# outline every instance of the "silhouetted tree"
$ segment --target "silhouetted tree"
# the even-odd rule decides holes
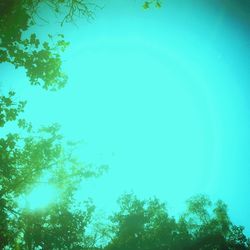
[[[38,20],[46,22],[43,18],[41,13],[43,9],[46,9],[59,14],[62,19],[62,22],[71,21],[76,16],[82,16],[89,17],[93,16],[93,12],[94,4],[89,4],[83,0],[76,1],[70,0],[65,1],[57,0],[0,0],[0,63],[7,62],[12,64],[16,68],[24,68],[31,84],[35,85],[39,85],[46,89],[50,89],[54,90],[62,87],[66,84],[67,77],[61,70],[62,62],[60,54],[66,47],[69,43],[64,40],[63,33],[52,37],[52,34],[48,34],[48,39],[42,40],[37,37],[36,33],[28,33],[30,27],[34,26]]]
[[[215,249],[220,250],[249,249],[249,243],[243,232],[244,228],[235,226],[230,220],[227,213],[227,207],[222,201],[218,201],[213,205],[211,201],[204,195],[195,196],[187,201],[187,211],[177,220],[169,216],[163,203],[156,199],[144,201],[140,200],[133,195],[123,195],[119,201],[120,209],[115,215],[111,217],[112,224],[111,239],[105,249],[110,250],[186,250],[207,250]]]
[[[44,175],[48,175],[47,182],[59,188],[62,197],[62,201],[68,200],[52,210],[54,218],[56,218],[56,209],[60,208],[61,212],[58,210],[58,217],[62,212],[67,215],[67,211],[73,222],[78,214],[72,214],[68,211],[69,198],[72,197],[78,185],[83,179],[100,175],[106,166],[94,169],[91,165],[86,165],[80,162],[74,157],[72,152],[74,144],[68,144],[58,132],[58,126],[54,125],[42,128],[38,130],[33,129],[32,126],[23,119],[18,119],[24,108],[25,103],[14,101],[14,93],[11,91],[7,97],[0,96],[0,124],[3,129],[11,122],[15,132],[3,132],[0,139],[0,234],[0,246],[2,250],[5,247],[14,247],[18,240],[20,229],[20,209],[17,205],[17,198],[32,188],[40,179]],[[5,131],[9,131],[6,127]]]
[[[142,201],[136,198],[134,195],[129,194],[123,196],[119,201],[120,207],[120,211],[110,218],[113,223],[113,229],[112,231],[113,235],[112,239],[106,249],[115,250],[121,249],[126,250],[148,250],[152,249],[156,250],[171,249],[182,249],[177,247],[182,245],[183,240],[185,240],[188,235],[187,230],[179,230],[179,227],[174,218],[169,216],[163,203],[156,199],[151,199],[147,201]]]
[[[30,34],[29,28],[33,26],[39,21],[48,24],[49,20],[45,20],[44,11],[57,15],[62,25],[65,22],[73,22],[74,19],[82,17],[93,18],[95,10],[99,7],[97,1],[73,0],[0,0],[0,63],[9,62],[16,68],[24,68],[29,79],[32,85],[38,85],[45,89],[55,90],[63,87],[67,80],[67,76],[62,70],[62,63],[61,54],[69,44],[64,38],[64,34],[55,34],[57,35],[48,34],[47,39],[42,39],[34,32]],[[154,5],[160,8],[160,2],[157,0],[153,0],[144,2],[144,9]]]
[[[49,250],[52,249],[75,249],[83,249],[88,247],[91,240],[90,236],[85,233],[87,227],[91,220],[94,207],[91,203],[83,203],[84,206],[80,208],[73,205],[68,201],[64,201],[53,205],[46,209],[35,211],[24,211],[20,216],[19,223],[21,224],[19,233],[20,237],[20,245],[22,249],[32,250],[38,248]]]

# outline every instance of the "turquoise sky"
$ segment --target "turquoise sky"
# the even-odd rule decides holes
[[[23,70],[12,72],[12,66],[2,65],[2,82],[11,82],[12,89],[17,89],[18,94],[28,100],[27,115],[36,125],[58,122],[62,125],[62,132],[68,139],[84,139],[85,143],[79,150],[79,155],[83,160],[97,164],[107,163],[110,167],[109,172],[99,179],[83,183],[79,197],[92,196],[97,204],[107,211],[115,207],[115,202],[118,196],[125,191],[133,191],[141,197],[156,196],[168,203],[170,212],[178,214],[182,209],[187,198],[198,193],[208,194],[212,199],[221,199],[229,205],[229,212],[236,223],[246,226],[249,235],[250,201],[249,197],[250,155],[250,119],[249,114],[250,52],[250,7],[248,1],[223,1],[167,0],[161,9],[151,9],[145,12],[137,1],[108,1],[102,10],[97,11],[94,21],[78,21],[76,25],[66,24],[63,28],[44,25],[35,28],[42,38],[47,33],[64,33],[71,44],[63,56],[65,70],[69,77],[68,85],[61,91],[54,93],[45,92],[36,87],[29,87]]]

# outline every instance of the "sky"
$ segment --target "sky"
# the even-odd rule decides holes
[[[47,33],[64,33],[71,44],[63,56],[63,67],[69,78],[65,88],[57,92],[51,93],[29,86],[23,70],[16,70],[14,75],[12,65],[1,65],[2,72],[1,83],[10,82],[9,87],[15,89],[19,95],[28,100],[26,115],[36,126],[57,122],[61,124],[61,131],[66,138],[85,141],[78,151],[79,156],[83,161],[109,165],[109,171],[100,178],[83,182],[78,194],[79,199],[91,196],[96,204],[105,211],[110,211],[115,208],[117,198],[123,193],[132,191],[142,198],[155,196],[167,202],[170,212],[178,215],[183,210],[186,200],[196,194],[208,194],[213,200],[221,199],[228,204],[230,215],[234,222],[246,226],[246,232],[250,235],[250,225],[248,221],[250,208],[249,190],[250,162],[249,146],[250,142],[249,89],[250,77],[250,5],[248,1],[225,1],[169,0],[164,2],[162,8],[144,11],[138,1],[109,1],[96,13],[94,20],[77,21],[76,25],[65,24],[63,28],[53,25],[41,25],[35,28],[42,38]]]

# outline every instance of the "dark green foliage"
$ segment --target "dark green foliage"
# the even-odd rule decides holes
[[[10,121],[14,121],[17,117],[20,112],[23,112],[26,102],[21,102],[23,101],[17,102],[16,103],[13,99],[13,98],[15,94],[12,90],[8,94],[8,96],[0,96],[0,127],[3,127],[6,123]]]
[[[29,28],[36,24],[37,20],[39,20],[48,23],[40,12],[42,8],[52,10],[52,12],[57,13],[60,18],[61,24],[65,22],[71,22],[76,18],[81,17],[92,18],[94,14],[94,10],[99,6],[93,2],[88,2],[84,0],[7,0],[0,0],[0,63],[10,63],[16,68],[24,68],[29,79],[32,85],[38,85],[45,89],[54,90],[62,88],[67,83],[67,76],[62,70],[62,63],[61,54],[69,44],[69,42],[65,41],[63,34],[52,35],[48,33],[48,38],[45,40],[41,40],[35,33],[29,34]],[[146,9],[153,5],[159,8],[162,5],[160,1],[153,0],[151,1],[145,1],[143,7]]]
[[[19,235],[21,235],[20,246],[25,249],[34,249],[39,246],[43,249],[59,249],[63,250],[72,249],[81,249],[86,246],[88,241],[88,237],[85,233],[86,228],[90,221],[95,207],[91,204],[84,203],[84,210],[70,206],[70,202],[63,202],[52,206],[46,210],[32,212],[28,211],[23,211],[20,217],[20,228]]]
[[[74,191],[76,190],[78,185],[83,179],[99,175],[105,170],[105,166],[95,169],[78,161],[73,155],[72,151],[74,147],[74,143],[66,143],[63,138],[59,133],[59,127],[56,125],[49,126],[36,130],[28,123],[21,116],[25,103],[14,101],[14,93],[10,92],[8,96],[0,96],[1,118],[1,127],[5,128],[9,122],[15,127],[15,133],[11,132],[1,133],[0,144],[0,249],[7,247],[15,248],[16,244],[23,245],[23,249],[34,249],[33,245],[38,241],[42,244],[49,245],[44,237],[51,235],[50,230],[55,234],[54,239],[60,239],[57,243],[53,243],[51,239],[49,240],[53,246],[49,246],[45,249],[56,249],[55,245],[60,243],[66,245],[65,241],[75,242],[83,233],[85,227],[88,223],[93,207],[86,205],[82,208],[89,211],[76,210],[72,208]],[[47,182],[52,184],[60,189],[61,195],[61,201],[51,209],[42,213],[38,213],[34,218],[32,214],[23,213],[17,205],[17,198],[32,188],[39,180],[42,176],[48,174]],[[34,234],[35,239],[32,239],[32,247],[30,247],[30,242],[29,238]],[[30,232],[33,227],[35,232]],[[43,228],[43,224],[49,224]],[[32,226],[33,220],[39,220],[34,222]],[[60,230],[55,230],[58,226]],[[28,218],[32,221],[27,222]],[[63,249],[72,249],[69,247]],[[46,220],[49,216],[50,220]]]
[[[61,54],[65,49],[69,43],[64,40],[64,36],[61,34],[54,36],[48,33],[48,38],[46,41],[42,41],[37,37],[35,33],[28,35],[29,28],[34,25],[37,19],[41,18],[39,14],[40,6],[51,9],[55,12],[60,13],[63,19],[62,22],[67,21],[72,21],[75,16],[84,16],[89,17],[93,15],[93,14],[88,4],[84,1],[77,1],[69,0],[65,1],[59,0],[0,0],[0,63],[9,62],[16,68],[24,68],[29,79],[32,85],[39,85],[46,89],[55,90],[64,86],[67,80],[66,76],[62,71],[61,67],[62,65]],[[91,5],[92,9],[96,5]]]
[[[214,204],[206,197],[201,195],[194,197],[187,202],[187,210],[179,220],[169,216],[164,205],[157,199],[142,201],[131,195],[125,195],[120,200],[120,211],[111,218],[112,223],[111,236],[111,240],[105,249],[110,250],[182,250],[208,250],[215,249],[219,250],[240,249],[249,249],[249,245],[246,237],[243,232],[244,228],[233,225],[228,216],[226,206],[221,200]]]
[[[111,219],[113,223],[113,228],[112,230],[113,236],[111,241],[105,249],[116,250],[121,249],[125,250],[154,249],[182,249],[177,247],[181,245],[187,233],[184,231],[178,231],[178,224],[174,218],[168,215],[165,205],[156,199],[151,199],[147,201],[140,201],[133,195],[125,195],[120,200],[120,211],[114,215]]]
[[[146,1],[143,3],[143,7],[144,9],[148,9],[152,6],[157,7],[155,8],[160,8],[162,4],[161,2],[163,1],[157,0],[148,0],[150,1]]]

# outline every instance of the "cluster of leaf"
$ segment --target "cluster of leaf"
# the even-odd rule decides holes
[[[143,4],[143,8],[146,9],[148,9],[153,6],[157,8],[159,8],[163,5],[162,4],[161,2],[163,1],[157,0],[148,0],[150,1],[145,1]]]
[[[8,96],[0,96],[0,127],[3,127],[5,124],[6,123],[10,121],[14,121],[17,117],[20,112],[23,112],[26,102],[22,101],[15,103],[13,100],[13,96],[16,94],[12,91],[11,90],[8,94]]]
[[[55,204],[46,210],[40,210],[32,212],[28,211],[23,211],[19,220],[19,239],[15,241],[21,249],[59,249],[63,250],[74,249],[84,249],[89,243],[90,237],[85,234],[86,229],[91,220],[95,208],[91,202],[85,202],[82,208],[71,207],[69,202],[67,201]]]
[[[20,214],[18,222],[18,233],[9,232],[14,235],[12,247],[17,246],[22,249],[46,249],[55,250],[59,249],[103,250],[212,250],[250,250],[250,242],[244,234],[244,228],[233,224],[229,219],[226,206],[221,200],[214,204],[206,197],[201,195],[191,198],[187,203],[187,208],[185,213],[178,220],[168,214],[165,204],[156,199],[141,200],[131,194],[124,194],[119,200],[120,209],[110,217],[109,221],[100,228],[96,228],[89,234],[85,231],[93,221],[92,215],[94,211],[94,207],[92,203],[85,203],[82,207],[75,207],[69,206],[69,202],[52,205],[49,209],[31,212],[25,210]],[[103,238],[104,245],[98,244],[96,234]]]
[[[60,34],[56,36],[49,35],[49,39],[46,41],[42,41],[37,37],[35,33],[30,34],[28,38],[27,32],[30,27],[35,24],[36,17],[39,16],[39,8],[42,4],[56,12],[61,12],[64,17],[63,21],[71,21],[76,16],[91,16],[92,14],[90,7],[85,1],[81,0],[78,1],[70,0],[5,0],[0,0],[0,63],[10,63],[16,68],[24,68],[29,79],[32,85],[38,85],[46,89],[55,90],[64,86],[67,80],[67,76],[63,73],[62,68],[61,52],[65,50],[69,43],[64,40],[64,36]],[[26,39],[24,36],[26,31]]]
[[[62,63],[61,54],[69,44],[69,43],[65,41],[63,35],[61,34],[54,36],[48,34],[49,38],[45,41],[41,41],[34,33],[28,35],[29,28],[35,24],[38,19],[43,19],[40,14],[42,8],[49,8],[52,12],[57,13],[62,17],[61,23],[68,22],[72,22],[75,18],[83,16],[89,18],[93,17],[94,11],[98,6],[95,2],[88,2],[84,0],[7,0],[0,0],[0,63],[10,63],[16,68],[23,68],[26,70],[26,74],[32,85],[38,85],[45,89],[55,90],[63,87],[67,81],[67,76],[62,70]],[[147,9],[153,5],[158,8],[162,6],[160,0],[153,0],[149,1],[145,1],[142,8]]]
[[[225,250],[250,249],[250,242],[243,233],[244,228],[233,225],[228,216],[226,206],[221,200],[213,205],[207,197],[201,195],[194,197],[187,202],[187,211],[177,220],[173,217],[169,216],[164,203],[162,203],[157,199],[151,199],[144,201],[138,199],[133,195],[129,194],[123,196],[120,200],[120,210],[111,217],[112,222],[111,231],[111,240],[105,248],[105,250],[196,250],[212,250],[210,249]]]
[[[100,175],[105,169],[105,167],[101,167],[96,170],[90,165],[86,165],[80,162],[74,157],[73,152],[74,144],[65,142],[63,137],[59,133],[59,126],[53,125],[36,130],[24,119],[19,119],[23,110],[25,103],[14,102],[14,93],[10,92],[8,96],[0,96],[1,118],[1,127],[5,128],[9,122],[15,127],[15,133],[2,130],[0,141],[0,249],[15,249],[16,244],[22,242],[28,242],[27,237],[31,237],[32,233],[29,231],[29,236],[23,231],[28,228],[37,232],[35,227],[30,228],[31,223],[26,221],[27,215],[20,210],[17,203],[18,197],[27,192],[38,182],[43,175],[49,176],[46,181],[59,188],[62,195],[60,204],[56,204],[53,209],[36,216],[37,219],[44,220],[44,225],[48,224],[52,227],[45,229],[56,232],[57,221],[63,222],[64,217],[64,224],[66,228],[62,229],[60,223],[58,231],[57,238],[64,237],[70,237],[69,233],[66,229],[73,222],[75,230],[80,227],[83,228],[93,209],[90,205],[83,206],[89,211],[72,210],[74,192],[81,181],[86,178]],[[56,248],[47,247],[46,249],[56,249]],[[45,238],[43,245],[47,245]],[[77,234],[81,234],[80,229]],[[44,236],[44,231],[40,233]],[[29,248],[26,249],[34,249],[33,247]],[[83,217],[85,221],[83,225]]]

